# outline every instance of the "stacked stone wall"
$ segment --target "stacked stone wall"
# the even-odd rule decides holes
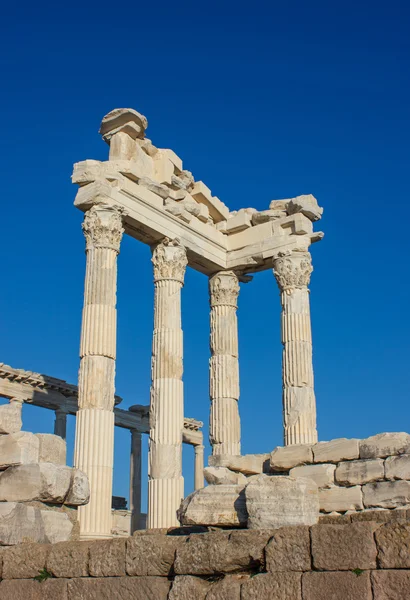
[[[25,544],[0,550],[0,598],[18,600],[111,600],[116,597],[125,600],[404,600],[410,597],[410,526],[406,508],[388,512],[390,521],[386,523],[373,521],[283,528],[276,530],[256,530],[217,531],[184,535],[184,530],[175,530],[170,534],[140,532],[131,538],[81,542],[63,542],[55,544]],[[40,574],[44,581],[35,580]]]

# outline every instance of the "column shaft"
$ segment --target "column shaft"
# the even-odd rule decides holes
[[[111,512],[112,492],[112,479],[114,444],[114,412],[116,337],[116,309],[117,257],[123,232],[121,213],[119,209],[106,205],[95,205],[86,213],[83,228],[87,243],[86,248],[87,261],[80,352],[80,361],[78,396],[79,406],[76,423],[75,458],[75,465],[89,476],[91,494],[89,505],[79,507],[80,535],[81,539],[86,539],[111,536],[112,522]]]
[[[285,445],[305,443],[313,443],[317,441],[316,417],[316,405],[314,389],[310,311],[308,284],[312,270],[310,253],[294,251],[291,255],[277,257],[274,261],[274,271],[281,293],[282,314],[281,319],[281,326],[283,349],[282,371],[283,389],[284,441]]]
[[[130,509],[132,513],[131,518],[131,534],[140,528],[141,508],[141,489],[142,445],[142,434],[135,430],[131,430],[131,449],[130,472]]]
[[[204,487],[204,445],[195,445],[194,448],[195,455],[194,474],[194,485],[195,491]]]
[[[187,261],[185,248],[181,246],[177,240],[171,241],[166,239],[153,250],[155,292],[154,305],[154,327],[152,353],[152,379],[150,405],[149,474],[148,528],[170,527],[178,524],[176,513],[184,494],[182,471],[183,394],[183,335],[181,327],[181,293]]]
[[[56,409],[55,413],[54,434],[60,436],[65,440],[66,438],[67,414],[65,411],[61,409]]]
[[[218,273],[211,278],[209,284],[211,312],[210,317],[210,347],[211,351],[210,366],[210,397],[211,401],[210,420],[210,441],[213,454],[240,455],[240,423],[238,403],[239,395],[238,329],[236,312],[239,289],[238,278],[234,272],[229,271]]]

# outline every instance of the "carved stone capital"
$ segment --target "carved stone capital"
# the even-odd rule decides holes
[[[86,249],[101,248],[107,248],[115,250],[118,253],[120,249],[120,244],[124,230],[122,222],[123,209],[105,204],[99,204],[91,207],[85,214],[84,220],[82,227],[86,240]]]
[[[310,252],[303,252],[295,251],[290,254],[279,255],[278,257],[273,260],[274,274],[281,292],[285,291],[289,293],[294,289],[307,287],[310,281],[310,276],[313,270],[311,256]]]
[[[154,266],[154,280],[155,282],[163,280],[175,280],[183,284],[186,267],[188,262],[185,248],[178,239],[170,240],[169,238],[165,238],[162,242],[157,245],[153,251],[152,261]]]
[[[240,289],[237,275],[232,271],[221,271],[212,276],[209,281],[209,289],[211,306],[225,305],[237,307],[237,300]]]

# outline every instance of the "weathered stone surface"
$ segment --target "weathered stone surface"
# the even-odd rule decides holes
[[[302,586],[303,600],[372,600],[372,593],[369,573],[364,572],[358,576],[351,572],[310,572],[302,575]]]
[[[409,598],[410,582],[410,571],[401,571],[397,570],[383,571],[373,571],[371,576],[373,587],[373,600],[406,600]]]
[[[410,480],[410,454],[405,454],[397,456],[393,456],[386,458],[385,463],[385,478],[389,480]]]
[[[409,519],[408,509],[403,507],[391,510],[377,509],[368,509],[358,512],[354,512],[349,516],[352,522],[364,522],[387,523],[396,523],[407,522]]]
[[[345,512],[349,510],[362,510],[363,508],[362,490],[360,486],[348,487],[339,487],[335,486],[334,488],[319,490],[319,496],[320,510],[324,512]]]
[[[410,481],[391,481],[385,482],[369,483],[363,486],[363,497],[364,507],[396,508],[410,503]]]
[[[360,458],[383,458],[389,456],[410,453],[410,434],[403,432],[397,433],[382,433],[360,441]]]
[[[65,500],[65,504],[68,505],[78,506],[87,504],[89,502],[90,494],[90,490],[89,481],[87,475],[82,471],[74,467],[71,471],[72,475],[71,479],[71,483],[69,491]]]
[[[317,485],[310,479],[294,478],[283,476],[274,476],[260,475],[249,483],[245,489],[246,505],[248,513],[248,529],[274,529],[288,525],[312,525],[318,522],[319,512],[319,501]]]
[[[69,600],[167,600],[171,582],[162,577],[141,577],[137,578],[123,577],[115,577],[113,578],[101,578],[77,579],[73,580],[68,583],[68,596]]]
[[[328,514],[321,514],[319,517],[319,524],[346,524],[351,522],[352,514],[342,514],[334,511]],[[355,514],[360,514],[359,512]]]
[[[259,569],[264,563],[264,548],[273,533],[268,531],[235,531],[231,533],[225,532],[214,532],[206,534],[190,536],[183,545],[178,545],[175,564],[175,570],[176,574],[210,575],[220,573],[229,573],[244,569]]]
[[[25,464],[11,467],[0,475],[0,501],[6,501],[10,502],[17,501],[31,501],[35,500],[45,502],[62,504],[69,490],[71,482],[71,467],[55,465],[51,463],[39,463],[37,464]]]
[[[39,459],[39,440],[34,434],[27,432],[19,432],[6,435],[0,437],[0,469],[4,469],[10,466],[25,464],[30,464],[37,463]]]
[[[59,436],[52,434],[35,434],[40,443],[39,448],[39,462],[53,463],[59,465],[66,465],[66,441]]]
[[[264,472],[264,465],[269,462],[269,454],[252,454],[241,456],[231,456],[222,454],[220,455],[211,455],[209,458],[209,466],[214,467],[225,467],[233,471],[239,472],[248,475],[260,474]]]
[[[376,459],[372,460],[359,460],[343,462],[339,463],[336,469],[335,477],[338,484],[350,486],[361,485],[370,482],[381,480],[384,478],[384,462],[380,459]]]
[[[316,199],[313,195],[309,194],[310,195],[302,195],[295,198],[290,199],[287,206],[287,210],[288,214],[294,214],[300,212],[310,219],[312,221],[320,220],[323,213],[323,208],[319,206]]]
[[[101,540],[91,543],[89,547],[89,572],[92,577],[114,577],[126,575],[125,566],[125,557],[126,539],[113,539],[111,540]]]
[[[378,558],[381,569],[410,569],[410,523],[400,523],[396,524],[387,524],[380,527],[375,534],[378,551]]]
[[[50,510],[40,510],[41,518],[43,522],[44,530],[47,541],[52,544],[59,542],[70,541],[73,530],[73,524],[68,514],[63,512],[59,512]]]
[[[376,561],[377,551],[374,539],[374,531],[377,526],[371,523],[354,523],[356,524],[338,525],[318,525],[311,528],[311,536],[313,565],[315,569],[325,571],[349,570],[351,571],[357,568],[365,570],[376,568]]]
[[[204,600],[207,598],[207,594],[213,584],[210,581],[204,580],[198,577],[190,576],[176,576],[171,588],[169,595],[169,600]]]
[[[335,484],[335,472],[336,466],[332,464],[319,464],[317,465],[308,465],[296,467],[290,470],[289,475],[295,478],[308,478],[313,480],[319,488],[328,488]]]
[[[310,544],[310,538],[309,527],[301,526],[297,527],[285,527],[275,531],[265,550],[266,560],[266,569],[271,572],[286,571],[308,571],[311,567]]]
[[[296,445],[292,445],[284,447],[278,447],[273,450],[270,457],[270,466],[273,471],[287,471],[296,466],[313,463],[313,459],[312,446],[307,444],[300,444]]]
[[[51,547],[49,544],[22,544],[17,546],[11,547],[3,554],[3,568],[2,579],[28,579],[33,578],[38,575],[41,570],[45,568],[47,557]]]
[[[240,600],[241,588],[241,584],[249,579],[249,575],[245,574],[239,574],[235,575],[227,575],[221,580],[213,582],[206,596],[206,600]]]
[[[263,574],[257,575],[242,585],[241,596],[241,600],[301,600],[301,573],[285,573]]]
[[[36,508],[13,502],[2,502],[0,505],[0,545],[7,546],[23,543],[34,542],[43,543],[47,542],[44,526],[40,511]]]
[[[34,580],[3,580],[0,584],[0,596],[1,600],[68,600],[67,591],[68,580],[63,579],[49,579],[40,583]],[[79,597],[74,597],[69,600],[79,600]]]
[[[88,574],[88,559],[90,542],[70,542],[58,543],[53,545],[47,559],[47,570],[55,577],[61,578],[68,577],[66,578],[86,577]]]
[[[238,526],[245,526],[247,522],[248,516],[243,485],[217,485],[213,486],[208,486],[194,492],[184,499],[178,512],[178,517],[182,525]]]
[[[8,403],[0,406],[0,434],[9,434],[18,432],[21,430],[22,424],[21,414],[22,410],[22,403],[18,401],[11,401]]]
[[[314,463],[337,463],[341,461],[359,459],[359,440],[353,439],[340,438],[326,442],[319,442],[313,446]]]
[[[183,546],[186,540],[186,536],[140,535],[128,539],[126,550],[126,571],[128,575],[135,576],[168,576],[171,572],[175,559],[176,549]]]
[[[225,467],[205,467],[204,470],[204,475],[206,480],[208,484],[212,485],[231,484],[235,485],[242,484],[246,484],[247,480],[246,476],[239,472],[235,472]]]

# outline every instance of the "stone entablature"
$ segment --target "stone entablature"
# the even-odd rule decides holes
[[[406,600],[410,586],[410,554],[402,549],[410,547],[410,525],[404,514],[397,521],[384,524],[373,521],[341,525],[321,524],[310,527],[288,527],[275,530],[198,533],[189,534],[189,530],[175,530],[168,533],[140,532],[132,538],[89,542],[72,542],[49,545],[28,544],[2,550],[0,554],[0,597],[5,598],[29,598],[47,600],[84,600],[98,598],[120,598],[124,600],[189,600],[274,600],[327,600],[331,598],[343,600]],[[50,578],[41,583],[33,580],[40,572],[49,574]]]

